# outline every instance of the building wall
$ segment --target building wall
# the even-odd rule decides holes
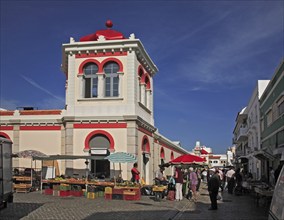
[[[275,160],[270,160],[269,165],[275,168],[278,166],[280,159],[282,153],[284,153],[284,137],[283,139],[284,131],[284,121],[283,112],[279,113],[278,106],[284,101],[280,101],[284,98],[284,61],[282,61],[272,78],[260,100],[261,124],[262,145],[262,149],[263,149],[274,155]]]

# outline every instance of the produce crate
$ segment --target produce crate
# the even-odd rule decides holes
[[[95,199],[95,193],[93,192],[88,192],[87,194],[87,198],[90,199]]]
[[[98,197],[104,197],[104,194],[106,194],[102,191],[98,191]]]
[[[110,187],[105,187],[105,193],[108,194],[112,194],[112,188]]]
[[[47,195],[53,195],[53,189],[50,189],[48,188],[44,190],[44,194]]]
[[[123,200],[140,200],[140,195],[137,191],[133,191],[125,190],[123,193]]]
[[[59,196],[62,197],[70,196],[70,191],[68,190],[60,190],[59,192]]]
[[[71,186],[67,184],[60,184],[60,191],[67,191],[71,190]]]
[[[105,199],[110,200],[112,200],[112,194],[109,194],[105,193],[104,197],[105,195]]]
[[[112,191],[113,194],[123,194],[123,191],[126,189],[120,188],[113,188]]]

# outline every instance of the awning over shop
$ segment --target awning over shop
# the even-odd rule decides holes
[[[256,152],[254,152],[253,156],[257,158],[257,159],[264,160],[274,160],[275,158],[273,155],[265,151],[261,150],[260,150]]]

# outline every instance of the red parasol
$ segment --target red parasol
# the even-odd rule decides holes
[[[205,158],[200,157],[195,155],[189,154],[184,154],[186,155],[182,155],[178,157],[171,161],[169,162],[172,164],[188,164],[197,163],[201,163],[206,161]]]

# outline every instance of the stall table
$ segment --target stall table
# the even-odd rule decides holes
[[[265,206],[268,206],[270,201],[271,201],[274,191],[272,190],[268,190],[257,187],[254,188],[256,195],[256,205],[259,206],[259,201],[260,199],[264,199],[265,203]]]

